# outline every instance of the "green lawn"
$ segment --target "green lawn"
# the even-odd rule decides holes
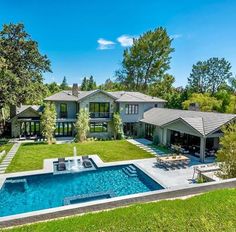
[[[4,149],[6,152],[6,154],[2,157],[0,159],[0,164],[6,155],[10,150],[13,145],[12,143],[8,143],[7,141],[0,141],[0,151],[1,153]]]
[[[18,151],[7,170],[7,172],[13,172],[30,170],[43,169],[43,160],[47,158],[53,158],[69,156],[73,156],[73,147],[76,146],[79,155],[92,154],[98,154],[102,160],[106,162],[126,160],[134,159],[149,158],[154,156],[124,140],[120,141],[94,141],[86,142],[78,144],[59,144],[49,145],[40,143],[38,144],[32,143],[26,144],[22,144]]]
[[[79,216],[76,216],[45,222],[30,225],[11,229],[9,231],[15,232],[32,231],[37,232],[41,231],[48,232],[52,231],[63,232],[96,232],[126,232],[137,232],[174,231],[199,231],[197,232],[204,231],[236,231],[236,219],[235,215],[236,205],[236,189],[231,189],[229,190],[219,190],[194,197],[184,200],[178,200],[162,201],[153,203],[139,204],[124,208],[120,208],[113,210]]]

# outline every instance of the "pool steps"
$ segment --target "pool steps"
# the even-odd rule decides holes
[[[122,169],[124,173],[130,177],[137,177],[138,176],[137,171],[135,167],[131,165],[129,165],[129,166]]]

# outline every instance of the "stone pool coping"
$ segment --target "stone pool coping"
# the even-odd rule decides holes
[[[191,185],[185,188],[181,187],[177,187],[167,188],[159,190],[142,193],[133,194],[124,196],[116,197],[109,199],[98,200],[94,201],[76,204],[63,206],[52,208],[35,211],[3,217],[0,217],[0,227],[6,227],[29,223],[61,217],[95,211],[113,208],[128,205],[135,203],[155,201],[163,199],[167,199],[177,197],[186,196],[221,188],[231,188],[236,187],[236,178],[232,179],[224,180],[221,181],[199,184],[195,185]],[[17,177],[31,175],[45,174],[53,172],[53,162],[58,160],[56,159],[45,159],[44,162],[44,169],[42,170],[13,173],[4,174],[0,176],[0,187],[4,182],[6,178]],[[135,160],[121,161],[117,162],[105,163],[96,155],[90,155],[89,158],[92,158],[97,167],[104,167],[111,166],[132,164],[136,166],[147,175],[164,187],[158,180],[156,177],[154,177],[135,163]],[[72,157],[68,157],[65,159],[72,159]]]

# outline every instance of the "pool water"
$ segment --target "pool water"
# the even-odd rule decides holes
[[[94,200],[102,199],[102,193],[104,193],[104,199],[114,197],[163,189],[163,187],[157,183],[144,173],[140,169],[136,168],[137,172],[137,176],[133,177],[130,177],[123,171],[124,165],[110,167],[98,168],[97,170],[78,173],[55,175],[51,174],[35,175],[8,179],[1,189],[0,192],[0,217],[39,210],[57,207],[65,205],[65,199],[76,196],[84,196],[88,195],[88,198],[78,199],[74,199],[71,203],[74,201],[74,203],[83,202]]]

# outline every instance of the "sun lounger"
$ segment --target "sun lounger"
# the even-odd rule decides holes
[[[92,168],[93,166],[91,161],[88,156],[82,156],[82,163],[85,168]]]
[[[57,170],[60,171],[65,171],[66,169],[65,158],[58,158],[58,163]]]

